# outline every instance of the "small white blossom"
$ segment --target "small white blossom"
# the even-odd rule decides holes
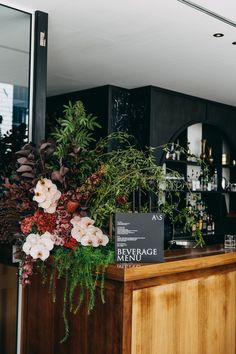
[[[49,251],[53,249],[54,245],[53,241],[52,240],[52,235],[48,232],[46,232],[40,236],[40,243],[42,243]]]
[[[109,240],[108,236],[107,236],[103,234],[101,238],[99,235],[98,239],[98,243],[101,247],[102,244],[102,246],[106,246],[109,241]]]
[[[26,237],[26,241],[23,245],[22,250],[28,255],[32,255],[30,256],[34,259],[40,258],[43,261],[49,257],[50,253],[54,246],[54,242],[53,241],[52,236],[49,232],[45,232],[44,234],[40,236],[39,234],[30,234]]]
[[[81,245],[86,246],[90,246],[97,247],[99,246],[98,242],[98,238],[97,240],[96,236],[89,234],[85,235],[87,236],[82,237],[81,241]]]
[[[79,242],[80,242],[82,237],[86,235],[86,230],[77,226],[78,227],[73,227],[71,231],[71,236]]]
[[[92,247],[105,246],[109,242],[109,238],[105,235],[103,233],[101,229],[99,228],[94,226],[94,220],[88,217],[81,217],[77,215],[76,215],[70,221],[73,226],[72,230],[71,231],[71,236],[79,242],[84,246],[94,246]]]
[[[50,254],[48,249],[42,244],[37,244],[32,247],[30,251],[30,254],[33,259],[38,259],[38,258],[44,261],[48,258]]]
[[[38,180],[36,187],[34,191],[35,194],[33,198],[39,205],[39,207],[43,208],[45,212],[50,213],[54,213],[56,210],[57,206],[57,202],[60,198],[62,193],[58,190],[56,185],[52,183],[52,181],[46,178],[45,178]]]

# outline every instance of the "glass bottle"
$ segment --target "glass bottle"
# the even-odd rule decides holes
[[[208,216],[207,221],[207,233],[210,233],[208,234],[212,233],[212,218]]]
[[[174,143],[171,144],[170,153],[170,159],[172,160],[176,160],[176,155]]]
[[[208,150],[208,160],[211,165],[214,161],[213,157],[212,156],[212,147],[209,147]]]
[[[207,231],[207,217],[206,212],[203,212],[203,218],[202,229],[203,233],[206,233]]]
[[[176,149],[175,150],[176,156],[176,160],[178,160],[179,162],[181,153],[180,149],[179,140],[177,140]]]
[[[213,178],[212,180],[213,184],[213,190],[216,191],[217,191],[218,187],[218,175],[217,170],[215,167]]]
[[[187,145],[188,146],[187,149],[187,161],[192,161],[192,154],[190,148],[190,142],[188,142]]]
[[[201,153],[200,158],[203,160],[207,159],[206,158],[206,139],[202,139],[201,142]]]

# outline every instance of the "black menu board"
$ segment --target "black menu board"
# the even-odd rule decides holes
[[[116,259],[116,263],[154,263],[163,261],[164,247],[164,215],[160,213],[117,213],[115,216],[115,225]]]

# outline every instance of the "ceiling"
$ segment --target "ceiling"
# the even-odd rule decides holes
[[[108,84],[131,88],[149,85],[153,85],[229,104],[236,105],[236,45],[231,45],[236,39],[236,29],[183,4],[175,0],[92,0],[72,0],[68,1],[60,0],[13,0],[8,0],[8,4],[31,11],[36,9],[49,13],[48,70],[48,96]],[[211,10],[236,22],[236,0],[192,0]],[[223,38],[216,38],[211,35],[217,32],[221,32],[225,34]]]

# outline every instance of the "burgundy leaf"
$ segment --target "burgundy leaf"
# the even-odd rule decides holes
[[[39,148],[40,153],[41,152],[47,148],[47,147],[51,146],[51,143],[47,142],[43,143],[42,143]]]
[[[70,169],[64,166],[61,166],[60,171],[59,171],[61,175],[61,176],[65,176],[66,172],[67,174],[69,170]]]
[[[32,171],[32,167],[28,165],[24,165],[20,166],[17,170],[17,172],[22,173],[27,172],[31,172]]]
[[[18,158],[17,161],[18,163],[23,164],[27,164],[28,160],[26,157],[20,157],[22,158]]]
[[[33,148],[31,144],[28,143],[26,144],[22,147],[22,150],[31,150]]]
[[[69,156],[76,157],[78,156],[74,153],[69,153]]]
[[[30,152],[29,150],[20,150],[15,153],[16,155],[27,156],[31,153]]]
[[[62,183],[63,181],[63,177],[60,172],[61,171],[53,171],[51,175],[52,180],[58,181]]]
[[[20,176],[32,179],[36,178],[35,177],[35,175],[34,174],[29,172],[26,172],[24,173]]]

